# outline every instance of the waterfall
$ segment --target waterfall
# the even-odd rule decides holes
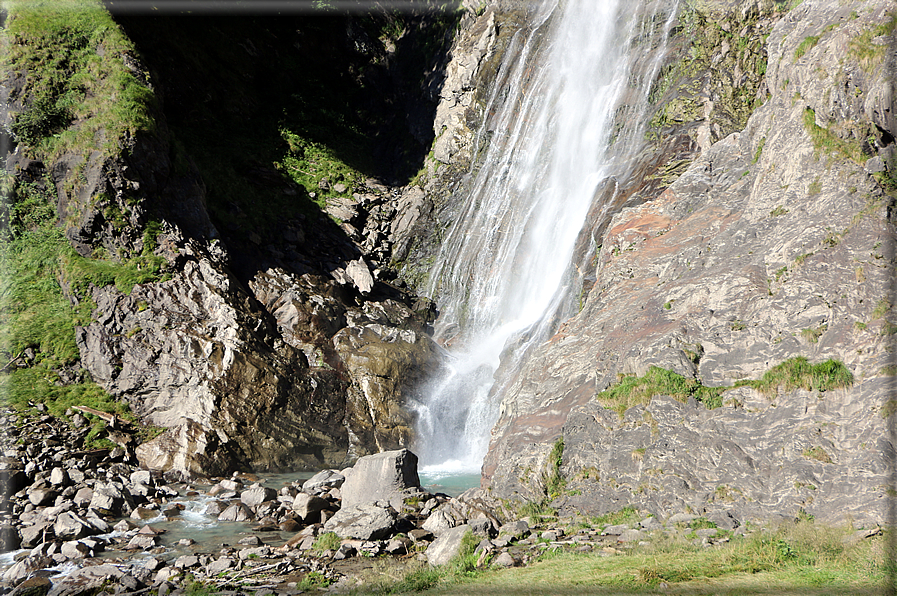
[[[485,122],[477,137],[480,155],[458,214],[445,237],[431,271],[428,293],[441,306],[435,337],[447,350],[447,368],[424,389],[425,403],[411,404],[417,414],[418,453],[424,466],[448,472],[479,472],[498,413],[502,389],[530,348],[554,332],[557,322],[577,312],[583,271],[596,252],[587,221],[613,208],[605,189],[629,175],[634,158],[643,147],[648,94],[663,61],[664,45],[677,12],[673,1],[639,2],[628,0],[544,0],[510,42],[486,106]]]

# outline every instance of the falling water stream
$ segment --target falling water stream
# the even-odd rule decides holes
[[[648,95],[662,64],[667,37],[677,14],[675,1],[589,0],[545,0],[530,11],[528,22],[511,39],[486,107],[484,124],[476,139],[482,158],[477,163],[457,214],[431,270],[429,293],[441,307],[435,339],[447,348],[447,367],[424,389],[425,402],[416,405],[418,446],[424,473],[478,476],[509,373],[518,367],[531,347],[552,333],[558,321],[573,315],[578,307],[582,273],[592,258],[577,263],[574,254],[595,255],[594,243],[581,250],[587,219],[613,208],[600,203],[605,189],[628,176],[634,156],[643,148]]]

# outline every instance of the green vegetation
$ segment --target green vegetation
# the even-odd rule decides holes
[[[743,128],[754,109],[764,101],[756,93],[767,68],[765,39],[768,29],[757,13],[733,14],[723,17],[710,11],[700,2],[688,1],[679,14],[680,34],[687,50],[681,59],[663,68],[649,96],[649,101],[658,107],[652,118],[646,134],[650,141],[661,140],[665,128],[703,119],[703,88],[710,87],[719,107],[710,118],[721,127],[721,136]],[[746,73],[747,79],[738,85],[733,85],[727,73],[734,72]],[[732,50],[723,55],[719,49],[726,43]]]
[[[625,376],[621,378],[620,382],[597,394],[597,398],[602,405],[619,413],[622,418],[626,410],[636,405],[648,404],[655,395],[668,395],[679,401],[684,402],[693,397],[710,409],[722,406],[721,394],[727,388],[705,387],[698,379],[688,379],[676,373],[653,365],[643,377]]]
[[[847,530],[822,527],[806,516],[794,523],[744,536],[732,536],[727,544],[708,548],[693,545],[683,536],[655,536],[647,545],[635,547],[621,555],[603,557],[601,553],[545,552],[538,561],[524,567],[498,570],[483,569],[474,573],[462,574],[443,568],[414,567],[403,577],[359,589],[355,594],[421,594],[425,596],[485,596],[489,595],[532,596],[547,594],[566,596],[589,594],[600,596],[655,593],[708,596],[712,595],[774,594],[786,596],[821,596],[835,593],[853,596],[877,593],[887,581],[893,564],[888,559],[887,535],[857,542],[847,540]]]
[[[864,71],[871,74],[883,61],[888,48],[887,44],[874,44],[873,40],[878,37],[891,35],[897,28],[897,11],[888,12],[889,19],[885,22],[865,30],[849,41],[848,55],[856,60]]]
[[[822,189],[822,185],[821,180],[817,176],[810,184],[808,188],[808,196],[812,196],[820,194]]]
[[[804,356],[799,356],[787,360],[769,370],[758,380],[741,380],[736,382],[734,386],[750,386],[767,395],[772,395],[780,391],[788,392],[798,388],[810,391],[824,391],[850,387],[853,383],[853,375],[843,363],[832,359],[816,364],[811,364]]]
[[[844,140],[831,131],[816,124],[815,113],[812,109],[807,108],[804,113],[803,121],[805,129],[810,137],[816,151],[838,154],[845,158],[850,159],[861,165],[865,164],[868,156],[864,152],[861,141],[854,140]]]
[[[315,540],[312,549],[320,553],[326,550],[335,551],[341,546],[341,539],[335,532],[327,532],[319,535]]]
[[[323,205],[362,190],[367,178],[406,181],[421,169],[431,139],[416,139],[409,131],[406,115],[395,108],[406,95],[419,92],[421,81],[411,79],[411,73],[422,78],[462,14],[453,7],[414,14],[378,8],[353,16],[350,24],[342,10],[327,11],[313,18],[254,17],[237,19],[225,16],[193,19],[174,16],[151,19],[123,16],[119,19],[141,52],[146,63],[166,84],[166,94],[182,103],[166,102],[166,117],[175,138],[176,160],[189,167],[191,160],[202,174],[211,218],[230,244],[264,245],[292,218],[334,228],[340,222],[320,216]],[[252,40],[251,47],[233,40]],[[201,88],[203,97],[192,97]]]
[[[756,164],[759,160],[761,156],[766,143],[767,138],[764,135],[760,140],[756,151],[752,159],[752,164]]]
[[[794,59],[795,61],[799,59],[804,56],[807,52],[817,45],[817,44],[821,36],[808,36],[802,41],[796,49],[794,55]]]
[[[690,396],[701,402],[710,410],[722,405],[722,394],[731,387],[706,387],[698,379],[688,379],[672,371],[652,366],[643,377],[625,376],[616,384],[597,394],[596,398],[604,407],[617,411],[622,418],[626,410],[634,406],[648,404],[653,397],[659,395],[668,395],[684,403]],[[824,391],[852,386],[853,376],[843,363],[831,359],[817,364],[812,364],[804,357],[800,356],[785,361],[766,372],[760,380],[738,380],[733,387],[751,386],[767,396],[782,391],[790,391],[798,388],[815,391]]]
[[[83,154],[89,150],[99,149],[108,155],[119,150],[121,141],[142,131],[153,131],[155,127],[152,111],[158,106],[155,97],[143,80],[147,73],[133,72],[126,67],[126,60],[108,58],[135,56],[134,47],[100,3],[94,0],[30,0],[12,5],[14,18],[8,20],[8,34],[11,40],[7,62],[13,71],[28,73],[24,92],[32,99],[27,109],[14,115],[12,130],[17,139],[26,143],[48,162],[67,151]],[[79,126],[68,126],[77,119]],[[98,147],[97,138],[103,139]]]
[[[776,206],[770,213],[770,217],[775,217],[787,214],[789,211],[783,207],[781,206]]]
[[[810,343],[817,343],[822,334],[827,330],[827,324],[822,324],[818,327],[814,328],[806,328],[801,331],[801,336]]]
[[[630,505],[628,505],[615,512],[611,512],[603,515],[590,518],[590,524],[596,528],[602,528],[609,525],[621,525],[626,524],[630,525],[638,523],[642,518],[636,508]]]
[[[84,377],[74,384],[60,385],[57,370],[75,366],[79,357],[74,331],[75,325],[88,323],[93,304],[82,295],[77,308],[64,296],[59,280],[64,279],[77,288],[97,279],[82,276],[80,269],[68,270],[67,264],[88,261],[75,253],[55,224],[55,213],[51,206],[52,196],[38,184],[12,185],[9,197],[8,224],[0,241],[0,348],[10,364],[29,355],[25,368],[12,367],[0,376],[4,403],[23,410],[31,403],[45,403],[51,415],[62,416],[69,407],[76,405],[88,406],[129,418],[127,406],[116,402],[96,384]]]
[[[831,458],[828,454],[823,448],[818,446],[813,447],[803,451],[802,454],[805,457],[819,461],[823,463],[833,463]]]
[[[560,436],[554,444],[548,458],[548,466],[549,470],[545,482],[546,496],[550,501],[560,496],[563,490],[566,485],[566,481],[560,470],[563,462],[564,442],[564,438]]]

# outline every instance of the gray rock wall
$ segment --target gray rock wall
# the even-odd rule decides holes
[[[795,516],[801,509],[826,521],[885,521],[891,479],[894,367],[893,344],[894,223],[892,217],[894,152],[894,38],[869,34],[890,19],[888,2],[873,1],[844,5],[808,1],[778,18],[768,39],[767,99],[752,114],[745,127],[707,148],[663,193],[617,214],[602,235],[594,286],[580,314],[561,324],[557,334],[534,354],[507,392],[484,467],[485,481],[499,497],[545,498],[540,474],[556,438],[565,438],[562,472],[568,483],[556,506],[603,513],[633,502],[656,508],[726,509],[741,517]],[[797,355],[817,363],[831,358],[843,362],[855,377],[853,387],[825,392],[797,390],[767,396],[747,387],[722,393],[723,406],[712,411],[693,400],[684,404],[660,395],[622,417],[600,405],[595,395],[627,374],[642,375],[654,364],[710,386],[729,386],[739,379],[757,379],[768,369]],[[742,10],[748,3],[708,3],[722,10]],[[871,48],[874,59],[863,59],[859,47]],[[880,163],[889,165],[885,173],[873,173]]]

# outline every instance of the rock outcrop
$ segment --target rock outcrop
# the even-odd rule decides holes
[[[886,520],[893,449],[893,300],[895,227],[892,219],[895,123],[893,14],[886,2],[868,2],[862,7],[805,2],[785,14],[778,14],[767,41],[766,100],[754,110],[745,127],[710,145],[703,141],[704,151],[657,197],[616,214],[601,236],[595,283],[579,314],[560,325],[555,336],[533,353],[505,395],[484,468],[484,481],[497,496],[545,499],[551,446],[563,437],[563,459],[557,470],[567,483],[553,504],[560,507],[601,513],[631,502],[656,507],[730,512],[736,516],[808,513],[829,521],[880,522]],[[816,364],[830,359],[843,363],[854,378],[851,387],[823,391],[781,386],[765,393],[748,385],[722,392],[721,407],[660,395],[620,412],[603,392],[624,377],[645,375],[652,366],[668,369],[697,386],[729,387],[741,379],[754,379],[798,356]],[[753,2],[706,3],[735,19],[766,5]]]

